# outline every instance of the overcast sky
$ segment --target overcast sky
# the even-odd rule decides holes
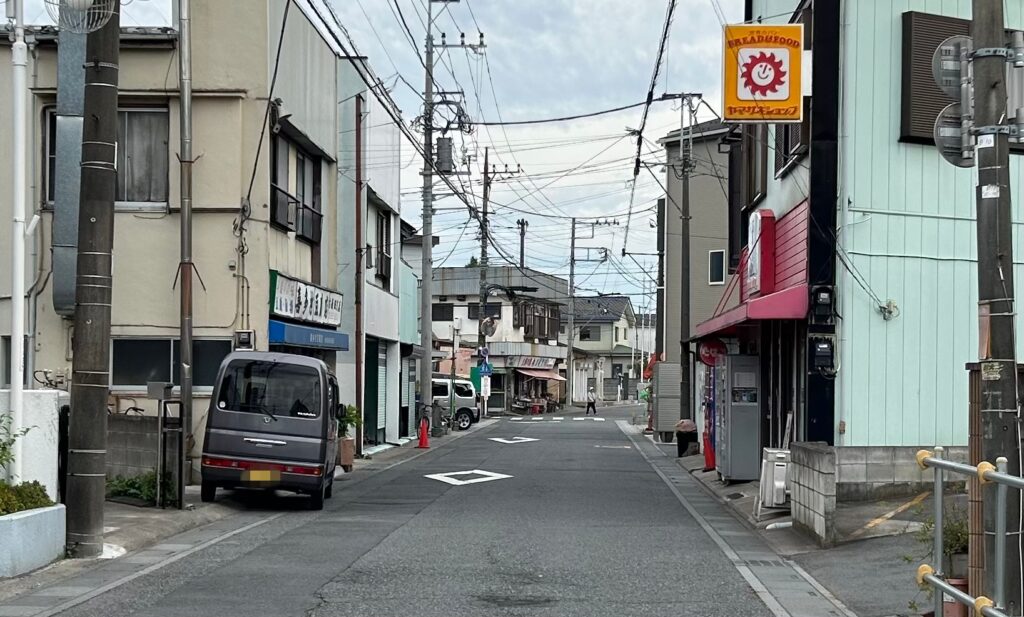
[[[464,0],[449,5],[435,4],[435,29],[454,44],[465,31],[467,42],[477,42],[477,28],[485,34],[485,56],[456,48],[440,54],[434,79],[446,90],[464,90],[466,110],[474,120],[532,120],[585,113],[643,101],[656,55],[668,0]],[[628,251],[654,252],[653,204],[663,192],[652,175],[642,170],[637,184],[632,217],[627,216],[636,139],[626,137],[626,129],[639,126],[642,107],[584,120],[528,126],[478,127],[473,134],[456,136],[457,149],[473,157],[471,177],[461,179],[479,199],[481,168],[485,146],[491,146],[491,161],[501,168],[522,166],[523,174],[493,185],[491,225],[500,253],[518,258],[517,218],[528,219],[527,266],[567,276],[570,227],[565,216],[608,216],[619,224],[595,228],[594,238],[578,240],[578,246],[610,248],[611,263],[577,265],[578,284],[587,291],[631,293],[639,310],[645,302],[640,295],[656,268],[652,257],[637,257],[647,272],[621,253],[628,229]],[[385,80],[409,123],[421,112],[424,72],[418,55],[424,47],[426,0],[328,0],[378,76]],[[678,0],[664,65],[654,94],[700,91],[716,110],[721,106],[721,23],[742,20],[742,0]],[[435,250],[435,265],[462,266],[479,250],[478,236],[456,198],[439,200],[434,229],[442,242]],[[403,149],[402,218],[420,227],[420,164],[410,146]],[[133,0],[124,10],[123,25],[168,25],[171,20],[170,0]],[[652,106],[644,136],[653,143],[680,123],[678,104],[663,101]],[[28,21],[46,22],[42,0],[26,0]],[[643,161],[664,161],[664,154],[655,143],[644,144]],[[403,31],[397,4],[415,38],[415,49]],[[590,228],[581,226],[579,236],[590,236]],[[504,263],[492,249],[492,262]]]

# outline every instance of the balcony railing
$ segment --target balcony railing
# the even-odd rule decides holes
[[[302,203],[295,197],[283,189],[272,185],[271,190],[271,225],[286,231],[294,231],[299,238],[313,244],[319,244],[321,240],[323,214],[311,206]]]

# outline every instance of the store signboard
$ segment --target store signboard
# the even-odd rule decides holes
[[[556,358],[550,358],[530,356],[512,356],[506,359],[506,366],[514,368],[539,369],[544,369],[549,370],[555,367]]]
[[[731,24],[724,27],[723,86],[723,118],[724,122],[771,123],[798,123],[803,121],[803,91],[802,86],[804,31],[802,24]]]
[[[272,270],[270,270],[270,306],[272,315],[315,324],[337,327],[341,324],[343,297],[341,293],[295,279]]]

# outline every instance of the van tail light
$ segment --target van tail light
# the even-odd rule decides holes
[[[202,459],[202,465],[212,467],[246,470],[254,469],[278,471],[284,473],[313,476],[319,477],[323,475],[323,467],[319,465],[312,466],[304,465],[291,465],[215,457],[204,456]]]

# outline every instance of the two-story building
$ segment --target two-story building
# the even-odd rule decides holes
[[[639,374],[641,368],[637,350],[634,346],[636,319],[631,300],[628,296],[575,297],[574,325],[575,333],[573,348],[573,401],[585,401],[588,390],[593,387],[601,400],[614,401],[635,398],[636,393],[631,384],[631,376]],[[563,316],[561,341],[567,342],[568,318]]]
[[[727,138],[730,129],[717,119],[671,131],[659,141],[666,149],[666,197],[659,202],[664,282],[656,330],[664,351],[662,361],[679,364],[681,349],[690,354],[691,386],[690,404],[693,416],[699,427],[705,423],[701,392],[710,368],[699,359],[690,340],[696,327],[716,313],[730,308],[738,302],[738,291],[726,285],[729,273],[735,271],[738,261],[730,258],[728,248],[729,236],[728,197],[729,175],[729,153],[721,145]],[[689,230],[688,247],[689,267],[685,277],[682,269],[681,208],[683,170],[681,156],[687,149],[689,161]],[[681,318],[681,289],[687,281],[689,289],[689,322],[684,332]]]
[[[806,49],[814,56],[804,120],[801,124],[756,123],[735,129],[737,144],[730,153],[730,224],[729,262],[739,264],[732,282],[742,297],[737,307],[723,310],[696,327],[696,337],[728,340],[730,353],[756,356],[760,367],[761,446],[780,446],[791,416],[793,441],[821,441],[836,446],[838,497],[882,490],[921,479],[913,464],[913,451],[936,444],[963,448],[968,440],[968,376],[964,365],[976,360],[978,345],[975,218],[975,170],[956,168],[944,162],[931,137],[936,116],[950,100],[918,66],[947,36],[968,33],[971,5],[929,3],[917,11],[898,4],[797,0],[747,0],[745,17],[748,23],[803,23]],[[1009,174],[1013,196],[1020,198],[1021,158],[1015,145]],[[1024,29],[1024,12],[1008,10],[1008,29]],[[1007,108],[1010,123],[1022,103],[1011,102]]]
[[[547,393],[559,399],[564,397],[566,347],[559,344],[559,325],[568,287],[567,280],[534,270],[511,267],[487,267],[486,283],[511,288],[531,288],[529,292],[516,292],[512,298],[500,289],[494,288],[486,299],[484,318],[493,318],[494,333],[486,337],[489,359],[493,371],[488,409],[496,411],[511,410],[516,399],[541,398]],[[477,348],[480,313],[480,272],[478,267],[434,268],[433,323],[433,335],[442,348],[451,349],[453,325],[458,327],[461,345],[470,353]]]

